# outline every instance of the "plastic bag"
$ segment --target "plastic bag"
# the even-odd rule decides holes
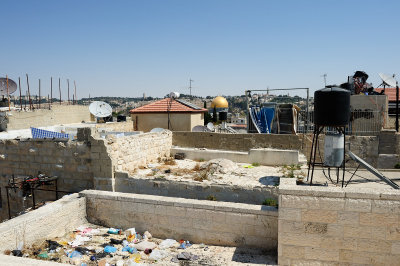
[[[169,252],[168,252],[164,250],[153,250],[148,259],[150,260],[157,261],[161,260],[169,256]]]
[[[171,247],[177,244],[178,242],[176,240],[170,239],[166,239],[162,241],[159,246],[159,249],[166,249]]]

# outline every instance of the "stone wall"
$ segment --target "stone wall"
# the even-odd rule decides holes
[[[273,207],[235,203],[195,200],[136,194],[99,191],[84,191],[79,194],[86,196],[88,221],[100,225],[125,229],[133,227],[140,231],[150,231],[152,235],[159,238],[186,239],[193,242],[217,245],[258,247],[267,250],[276,250],[277,242],[277,209]]]
[[[133,132],[134,130],[132,121],[128,121],[124,122],[112,122],[102,123],[96,124],[96,128],[100,131],[101,130],[111,131],[122,132]]]
[[[128,173],[115,172],[114,191],[119,192],[154,195],[204,200],[211,196],[215,197],[217,201],[235,202],[260,205],[265,199],[270,198],[278,200],[278,187],[275,186],[248,188],[230,185],[214,184],[209,185],[207,184],[181,181],[177,181],[162,179],[156,179],[150,178],[146,179],[129,176]],[[95,178],[94,182],[97,189],[100,189],[104,186],[111,186],[111,179]]]
[[[400,260],[400,192],[393,190],[378,190],[361,189],[297,186],[290,180],[282,180],[279,189],[279,204],[278,247],[279,265],[336,265],[340,264],[347,265],[359,264],[366,265],[398,265]]]
[[[1,191],[0,214],[0,220],[8,219],[7,195],[5,187],[12,175],[19,176],[37,175],[39,171],[47,175],[58,177],[58,190],[70,192],[78,192],[82,190],[94,188],[108,190],[114,190],[114,169],[128,170],[138,166],[146,164],[169,155],[171,144],[171,133],[167,131],[162,133],[152,133],[116,138],[112,135],[106,139],[98,138],[94,129],[90,128],[82,128],[78,130],[77,140],[72,141],[63,139],[54,140],[46,139],[0,140],[0,187]],[[24,201],[20,190],[9,190],[11,216],[15,216],[21,211],[32,205],[32,199],[28,198]],[[56,194],[52,192],[35,191],[35,201],[56,200]],[[48,189],[55,189],[54,185]],[[59,193],[60,197],[64,193]]]
[[[38,109],[31,111],[23,111],[17,110],[9,112],[9,122],[7,126],[7,130],[11,130],[24,129],[31,127],[41,127],[57,125],[62,124],[81,123],[83,121],[87,122],[90,121],[90,114],[88,106],[78,105],[61,105],[53,104],[51,110],[47,109]]]
[[[159,133],[146,133],[137,135],[127,136],[117,138],[113,136],[107,137],[107,151],[112,159],[115,166],[115,171],[124,171],[133,172],[138,166],[146,166],[147,164],[170,156],[170,151],[172,144],[172,133],[166,130]]]
[[[19,243],[23,242],[25,246],[29,246],[38,241],[56,237],[60,237],[70,232],[79,226],[87,223],[86,216],[86,202],[85,198],[79,198],[77,194],[73,194],[64,197],[60,200],[18,217],[0,224],[0,251],[2,255],[5,249],[13,250],[16,249]]]
[[[198,148],[217,149],[223,150],[244,151],[249,151],[250,149],[263,148],[275,148],[279,149],[302,150],[302,136],[292,135],[266,134],[229,134],[221,133],[199,132],[173,132],[172,143],[174,146]]]
[[[269,148],[293,150],[298,150],[305,155],[308,159],[310,155],[313,134],[303,135],[289,135],[267,134],[230,134],[218,133],[196,132],[173,132],[172,143],[174,146],[200,148],[241,151],[248,151],[255,148]],[[378,149],[380,141],[380,136],[346,136],[346,149],[351,151],[375,167],[378,167],[378,161],[379,153]],[[324,158],[324,135],[321,135],[319,139],[320,147],[316,162],[319,162],[319,154]],[[392,146],[400,147],[400,134],[396,134],[396,141]],[[355,162],[349,161],[347,166],[356,166]],[[399,148],[396,151],[400,150]]]
[[[89,146],[84,142],[60,140],[6,140],[0,141],[0,174],[1,196],[2,207],[0,210],[0,216],[1,220],[8,218],[7,195],[5,187],[12,175],[21,176],[36,175],[41,172],[50,176],[58,176],[58,190],[75,192],[89,188],[93,188],[93,173],[91,167],[92,163],[91,150]],[[32,205],[32,199],[28,198],[24,203],[20,189],[16,191],[9,189],[11,215],[15,215],[23,209]],[[36,191],[35,195],[37,203],[44,199],[50,200],[54,200],[56,196],[55,193]],[[56,189],[52,185],[49,189]],[[60,192],[59,196],[64,195]]]

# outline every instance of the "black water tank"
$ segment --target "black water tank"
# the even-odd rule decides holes
[[[226,121],[227,119],[227,112],[225,112],[221,111],[220,113],[219,111],[219,120],[222,121]]]
[[[321,126],[344,126],[348,124],[350,119],[350,91],[339,88],[334,87],[332,88],[326,88],[318,90],[314,93],[314,124]]]

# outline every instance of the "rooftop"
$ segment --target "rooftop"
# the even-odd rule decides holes
[[[178,100],[167,98],[161,100],[130,110],[130,113],[165,113],[169,112],[176,113],[197,113],[206,112],[209,110],[202,108],[201,108],[189,103],[182,100]]]

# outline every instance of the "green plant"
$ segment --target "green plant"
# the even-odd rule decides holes
[[[275,200],[271,198],[268,198],[264,200],[262,204],[263,205],[275,207],[278,207],[278,205],[276,201],[277,200]]]
[[[260,163],[256,162],[251,164],[253,165],[252,166],[256,167],[260,166]]]
[[[400,163],[396,163],[394,166],[395,169],[400,169]]]
[[[206,199],[212,201],[217,201],[217,198],[213,195],[209,195],[209,197],[208,195]]]

